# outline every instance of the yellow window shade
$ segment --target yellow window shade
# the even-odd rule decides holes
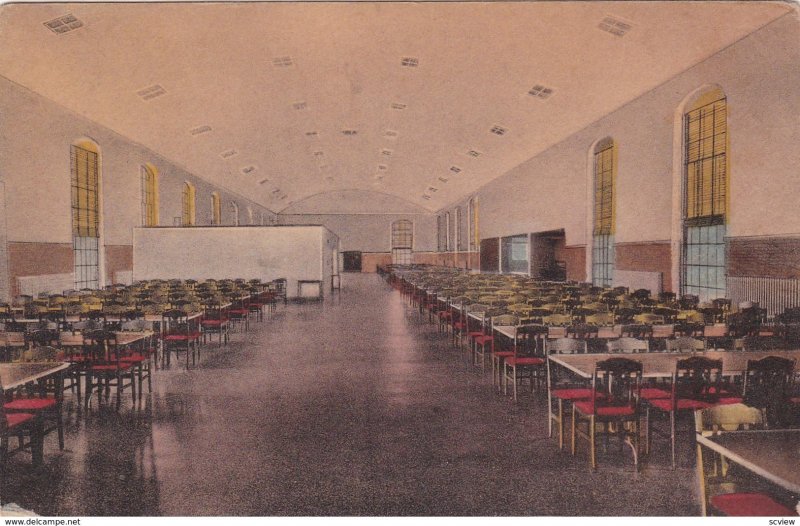
[[[685,156],[685,204],[684,217],[688,219],[711,218],[724,218],[726,213],[727,193],[727,111],[726,100],[719,89],[711,92],[716,99],[704,94],[699,100],[706,104],[698,105],[697,101],[686,115],[685,132],[686,147]]]
[[[99,219],[98,174],[98,152],[92,145],[82,143],[71,147],[72,181],[71,187],[73,235],[77,237],[99,237],[98,226]]]
[[[594,235],[609,235],[613,233],[614,225],[614,182],[615,170],[613,141],[605,141],[597,147],[594,156],[594,162],[595,166],[594,175]]]
[[[191,226],[195,224],[195,190],[194,186],[187,182],[184,186],[182,201],[182,226]]]

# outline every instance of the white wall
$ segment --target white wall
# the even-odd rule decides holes
[[[251,201],[209,185],[202,179],[133,142],[5,79],[0,76],[0,178],[6,183],[6,192],[9,241],[71,243],[70,164],[70,144],[81,138],[91,138],[100,146],[103,217],[102,229],[105,244],[130,245],[132,241],[132,228],[141,224],[140,165],[149,162],[159,169],[160,219],[161,225],[172,225],[173,218],[181,215],[181,194],[184,180],[196,185],[198,224],[209,224],[211,212],[210,197],[212,191],[219,191],[223,201],[223,223],[229,224],[229,201],[236,200],[244,212],[249,204],[258,218],[258,212],[273,213]]]
[[[436,222],[434,214],[283,214],[278,214],[278,222],[282,225],[323,225],[338,236],[341,240],[343,251],[381,252],[389,252],[391,248],[391,223],[397,220],[404,219],[412,221],[414,225],[414,251],[436,251]]]
[[[704,85],[719,84],[728,96],[731,169],[729,236],[774,235],[800,232],[800,214],[796,213],[796,196],[800,195],[800,149],[796,145],[800,132],[800,24],[793,14],[789,14],[672,79],[517,167],[480,189],[480,235],[485,238],[565,228],[567,245],[586,244],[589,150],[594,141],[609,135],[618,145],[617,211],[616,242],[665,241],[671,238],[673,169],[673,146],[676,111],[686,96]],[[454,209],[454,203],[441,211]]]
[[[322,280],[325,284],[325,291],[330,290],[331,272],[331,255],[338,243],[338,238],[324,227],[206,227],[184,228],[134,228],[134,255],[133,280],[154,279],[249,279],[258,278],[265,282],[284,277],[288,280],[287,293],[291,297],[297,294],[297,280]]]

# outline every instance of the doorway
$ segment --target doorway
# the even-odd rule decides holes
[[[530,234],[530,262],[531,276],[540,279],[554,281],[566,281],[566,263],[564,259],[564,251],[566,243],[564,229]]]
[[[362,253],[359,251],[342,251],[343,267],[343,272],[362,272]]]

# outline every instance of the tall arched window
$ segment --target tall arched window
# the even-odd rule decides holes
[[[614,266],[614,241],[615,205],[614,192],[616,173],[616,151],[613,139],[608,138],[601,140],[594,148],[594,215],[592,257],[592,283],[597,286],[611,286],[613,282]]]
[[[683,239],[680,265],[681,293],[697,295],[702,301],[726,296],[726,274],[725,241],[727,215],[728,161],[727,106],[725,94],[721,89],[713,89],[698,96],[687,108],[684,115],[684,167],[683,190]]]
[[[195,188],[190,182],[185,182],[182,195],[182,215],[181,222],[182,226],[192,226],[196,224],[196,193]]]
[[[392,264],[409,265],[412,263],[413,248],[413,223],[408,220],[396,220],[391,225]]]
[[[469,252],[477,252],[479,249],[480,241],[478,229],[478,206],[477,197],[469,198],[468,205],[468,213],[469,217],[468,221],[469,239]]]
[[[461,206],[455,207],[455,218],[454,222],[455,228],[455,251],[460,251],[464,250],[462,222],[462,210]]]
[[[254,214],[252,209],[249,205],[246,210],[247,210],[248,225],[254,225]]]
[[[449,211],[445,213],[444,217],[445,237],[444,248],[446,252],[451,251],[452,247],[451,232],[452,234],[451,225],[451,215]]]
[[[440,252],[444,251],[444,237],[443,216],[441,215],[436,215],[437,225],[437,251]]]
[[[99,185],[99,148],[90,141],[81,141],[71,145],[71,182],[72,222],[75,289],[100,287],[99,256],[100,202]]]
[[[232,201],[231,203],[232,223],[233,226],[240,226],[239,207],[237,203]]]
[[[211,199],[212,197],[212,214],[211,225],[221,225],[221,200],[219,194],[216,192],[212,192]]]
[[[158,171],[154,166],[149,163],[141,166],[142,212],[142,225],[146,227],[153,227],[158,226],[159,222],[158,197]]]

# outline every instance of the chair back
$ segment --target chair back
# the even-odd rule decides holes
[[[515,351],[518,356],[531,356],[544,357],[545,353],[547,337],[549,330],[547,326],[536,324],[519,325],[516,330],[517,344]]]
[[[600,406],[617,406],[637,408],[639,403],[643,368],[641,362],[627,358],[618,358],[617,357],[597,362],[592,376],[592,389],[594,394],[591,398],[593,414],[597,414],[596,408]]]
[[[610,341],[607,344],[608,353],[633,353],[648,352],[649,348],[649,344],[648,341],[629,337],[625,337]]]
[[[666,345],[667,351],[674,352],[692,352],[705,350],[705,341],[687,336],[682,336],[672,339],[666,340]]]
[[[573,338],[559,338],[557,339],[551,339],[546,341],[546,347],[548,354],[574,354],[578,353],[582,354],[587,352],[587,341]]]
[[[743,402],[749,406],[764,409],[767,420],[770,425],[780,424],[784,418],[786,410],[790,406],[789,401],[792,395],[794,374],[796,361],[776,356],[768,356],[760,360],[748,360],[743,385]]]
[[[115,333],[107,330],[96,330],[88,331],[83,334],[83,351],[87,358],[95,363],[118,363],[119,358],[117,341],[117,337]]]
[[[672,396],[674,404],[678,398],[687,398],[715,403],[720,396],[722,373],[722,360],[715,360],[702,356],[693,356],[677,361],[672,389]]]

